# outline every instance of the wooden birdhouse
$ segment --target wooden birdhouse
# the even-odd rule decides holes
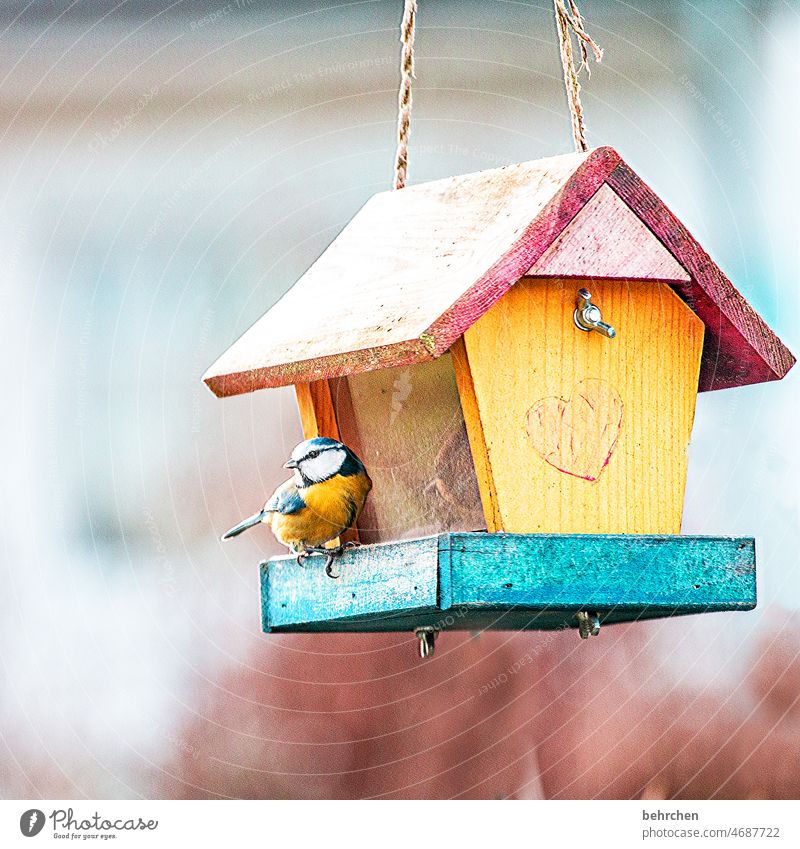
[[[292,558],[276,558],[262,570],[264,630],[422,630],[426,638],[447,627],[543,628],[579,626],[583,637],[597,630],[600,622],[755,606],[755,560],[753,539],[679,537],[696,393],[783,378],[795,360],[673,214],[611,148],[600,148],[414,186],[373,196],[293,288],[216,362],[203,378],[218,397],[294,383],[305,435],[340,437],[362,457],[375,483],[357,531],[362,545],[341,558],[339,582],[328,580],[317,557],[301,570]]]

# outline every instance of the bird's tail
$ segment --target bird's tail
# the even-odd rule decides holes
[[[244,520],[226,532],[220,539],[225,540],[236,536],[248,529],[260,523],[266,515],[264,511],[262,511]]]

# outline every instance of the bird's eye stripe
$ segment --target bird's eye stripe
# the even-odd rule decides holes
[[[329,446],[325,446],[321,448],[310,451],[301,458],[298,462],[304,462],[319,457],[323,453],[336,450],[341,450],[342,446],[338,445],[331,445]]]

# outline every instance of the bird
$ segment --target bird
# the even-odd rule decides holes
[[[335,577],[332,572],[333,561],[350,543],[334,548],[324,548],[325,544],[338,537],[357,522],[372,486],[372,482],[363,463],[352,450],[339,440],[325,437],[316,437],[301,442],[292,452],[284,467],[293,470],[293,476],[276,489],[261,511],[241,521],[222,536],[223,541],[232,538],[261,523],[268,524],[277,540],[295,554],[300,565],[309,552],[327,555],[325,571],[329,577]]]

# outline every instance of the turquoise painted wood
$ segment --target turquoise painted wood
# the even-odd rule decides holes
[[[333,580],[324,573],[325,557],[311,556],[302,568],[293,557],[280,557],[261,563],[262,627],[269,632],[374,631],[403,631],[426,625],[447,629],[556,629],[576,626],[575,613],[580,610],[598,613],[603,623],[728,610],[750,610],[756,606],[755,541],[751,538],[667,536],[474,533],[446,533],[420,539],[365,546],[347,551],[333,566],[340,579]]]

